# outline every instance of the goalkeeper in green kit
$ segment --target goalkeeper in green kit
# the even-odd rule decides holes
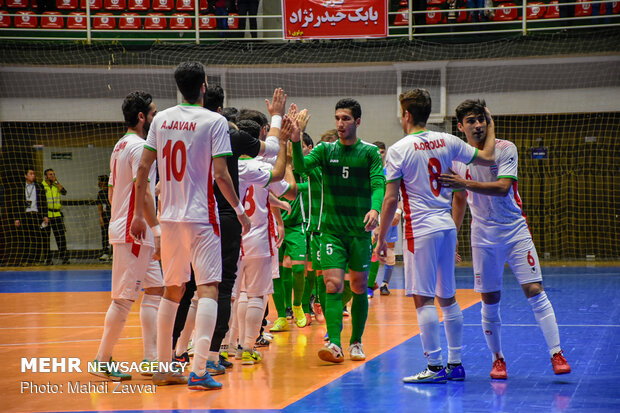
[[[377,225],[385,190],[385,181],[381,156],[377,147],[358,138],[357,131],[361,121],[361,107],[356,100],[348,98],[338,101],[335,110],[335,120],[339,138],[336,142],[319,144],[304,158],[298,136],[293,140],[293,161],[296,172],[302,173],[319,167],[323,176],[323,199],[318,231],[322,233],[320,257],[327,292],[324,310],[329,338],[329,342],[318,353],[320,359],[338,364],[344,360],[340,338],[343,315],[342,308],[342,295],[345,272],[348,264],[353,301],[351,308],[352,334],[348,350],[352,360],[364,360],[365,356],[361,342],[368,313],[367,280],[372,251],[371,244],[371,232]]]

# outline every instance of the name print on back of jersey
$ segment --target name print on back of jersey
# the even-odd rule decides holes
[[[417,141],[414,145],[415,150],[429,150],[441,148],[446,146],[445,142],[443,138],[440,139],[434,140],[433,140],[429,142],[423,142],[418,144]]]
[[[161,126],[161,129],[176,130],[186,131],[184,130],[195,132],[196,127],[196,123],[194,122],[180,121],[172,121],[168,124],[168,120],[164,120],[164,121]]]

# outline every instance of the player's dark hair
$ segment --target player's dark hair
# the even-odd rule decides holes
[[[206,91],[204,99],[204,107],[216,113],[219,108],[223,107],[224,97],[224,92],[222,87],[218,85],[208,85]]]
[[[30,170],[31,170],[36,173],[35,169],[32,167],[27,167],[23,170],[25,171],[24,174],[25,175],[27,175]]]
[[[309,147],[310,146],[314,147],[314,143],[312,139],[308,134],[304,132],[302,136],[303,141],[305,145]]]
[[[176,83],[179,90],[187,102],[192,103],[197,103],[198,99],[199,99],[201,86],[206,82],[205,72],[202,64],[198,62],[184,62],[179,64],[174,73]]]
[[[109,176],[107,175],[99,175],[98,178],[98,183],[107,183],[109,180]]]
[[[236,124],[238,121],[239,114],[239,110],[237,108],[233,107],[227,107],[222,109],[221,115],[225,117],[229,122],[232,122]]]
[[[360,119],[362,114],[361,105],[355,99],[349,98],[345,98],[338,101],[335,107],[335,110],[342,109],[347,109],[351,110],[352,115],[355,120]]]
[[[251,120],[259,124],[261,128],[269,124],[269,122],[266,116],[261,112],[256,110],[248,109],[242,109],[238,117],[238,121],[247,120]]]
[[[410,113],[413,118],[413,125],[425,126],[431,111],[431,98],[429,92],[425,89],[413,89],[399,95],[399,99],[403,113],[406,111]]]
[[[139,113],[143,113],[146,118],[150,110],[150,105],[152,102],[152,98],[150,94],[142,91],[135,91],[126,96],[122,105],[122,109],[126,126],[131,127],[135,127],[139,121],[138,117]]]
[[[240,120],[237,124],[238,129],[247,133],[251,136],[257,139],[259,139],[260,135],[261,127],[258,123],[252,120],[247,119],[245,120]]]
[[[486,104],[485,100],[481,99],[468,99],[459,104],[455,110],[456,116],[459,123],[461,123],[466,116],[471,115],[478,116],[486,114],[485,108]]]
[[[374,145],[381,149],[386,149],[386,146],[384,142],[380,141],[377,141],[373,142]]]

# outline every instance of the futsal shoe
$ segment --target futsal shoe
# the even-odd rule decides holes
[[[140,364],[141,375],[144,376],[148,377],[152,377],[153,373],[152,368],[152,363],[156,363],[158,361],[150,361],[146,359],[144,359]]]
[[[316,302],[313,305],[313,309],[315,314],[315,318],[316,320],[319,324],[324,324],[325,322],[325,318],[320,303]]]
[[[226,368],[231,368],[233,365],[233,363],[229,361],[228,345],[227,347],[226,345],[226,350],[222,349],[221,350],[219,354],[219,363],[220,365],[225,367]]]
[[[440,371],[432,371],[428,366],[425,370],[415,375],[406,377],[403,378],[403,382],[408,383],[447,383],[447,378],[446,371],[443,367]]]
[[[114,360],[110,359],[110,364],[104,363],[100,363],[95,359],[93,363],[96,367],[96,371],[89,371],[89,373],[98,377],[106,378],[111,381],[124,381],[131,380],[132,376],[129,374],[120,372],[114,368],[113,361]]]
[[[310,326],[312,323],[312,314],[310,313],[305,313],[306,321],[307,321],[306,326]]]
[[[243,349],[241,345],[238,345],[237,348],[235,355],[235,359],[240,360],[243,358]]]
[[[291,320],[293,319],[294,315],[293,309],[291,307],[287,307],[285,310],[286,314],[286,319]]]
[[[294,319],[296,324],[299,328],[304,328],[307,324],[307,320],[305,315],[301,306],[293,306],[292,310],[294,315]]]
[[[361,343],[359,342],[355,342],[349,346],[348,350],[350,357],[351,360],[356,361],[361,361],[365,360],[366,357]]]
[[[368,287],[367,290],[367,294],[368,298],[373,298],[374,296],[374,290],[370,287]]]
[[[448,380],[455,381],[464,381],[466,376],[465,371],[463,366],[459,363],[460,364],[448,364],[445,369],[446,376]]]
[[[206,372],[203,376],[199,376],[192,372],[189,377],[189,380],[187,380],[188,388],[192,390],[214,390],[221,389],[222,384],[215,381],[211,376],[209,372]]]
[[[567,361],[563,355],[563,351],[561,350],[553,355],[551,359],[552,364],[555,375],[567,374],[571,372],[571,368]]]
[[[343,309],[343,317],[350,317],[350,313],[346,306]]]
[[[388,288],[388,285],[384,283],[384,284],[381,285],[380,290],[380,295],[385,296],[390,295],[390,292]]]
[[[319,350],[318,355],[321,360],[330,362],[335,363],[342,363],[344,360],[344,356],[341,348],[337,345],[327,341],[326,345]]]
[[[492,369],[490,373],[490,376],[492,379],[505,380],[507,379],[507,372],[505,360],[502,358],[497,358],[493,363]]]
[[[255,347],[267,347],[272,343],[261,335],[256,341],[255,343]]]
[[[289,329],[289,325],[286,317],[280,317],[275,320],[273,327],[270,330],[270,332],[281,332],[286,331]]]
[[[180,363],[190,363],[190,358],[188,352],[184,352],[182,355],[178,356],[177,357],[176,352],[173,356],[173,361]]]
[[[225,374],[225,367],[221,365],[220,364],[210,360],[208,360],[206,364],[206,368],[207,372],[214,376],[218,375]]]
[[[252,365],[260,363],[262,359],[261,354],[257,351],[253,349],[254,350],[244,350],[242,356],[242,365]]]
[[[188,377],[179,372],[157,372],[153,374],[153,384],[162,386],[165,385],[188,384]]]

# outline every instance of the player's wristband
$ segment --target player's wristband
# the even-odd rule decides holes
[[[282,116],[278,115],[273,115],[271,119],[270,127],[272,128],[276,128],[281,129],[282,120]]]
[[[243,215],[245,212],[245,210],[240,201],[239,204],[237,206],[233,207],[237,215]]]
[[[398,215],[402,214],[402,210],[399,208],[398,207],[395,213],[397,215]]]
[[[158,225],[151,227],[152,232],[155,237],[161,237],[161,228],[159,224]]]

